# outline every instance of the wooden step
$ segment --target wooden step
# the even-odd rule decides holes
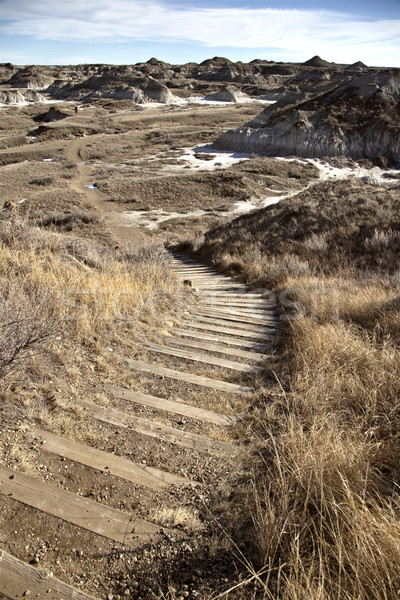
[[[274,312],[270,306],[266,305],[262,299],[249,300],[243,299],[236,299],[236,297],[229,296],[229,297],[222,299],[216,299],[211,297],[207,295],[199,294],[199,303],[203,306],[230,307],[236,307],[240,309],[245,309],[253,310],[264,311],[271,314]]]
[[[222,302],[213,302],[213,300],[199,296],[199,301],[198,306],[207,310],[219,310],[225,312],[225,309],[231,311],[237,311],[244,314],[249,315],[253,314],[258,317],[268,317],[276,320],[275,311],[268,306],[264,306],[261,302],[259,303],[237,302],[233,299],[227,299]]]
[[[212,356],[213,355],[193,352],[152,343],[150,343],[145,346],[153,352],[160,353],[168,356],[172,356],[188,360],[216,366],[223,368],[246,373],[264,372],[263,368],[258,366],[250,365]]]
[[[210,315],[204,315],[198,312],[191,317],[195,320],[207,324],[225,327],[225,326],[239,331],[252,332],[257,333],[260,335],[266,335],[277,329],[271,325],[265,325],[241,322],[240,319],[233,317],[214,317]]]
[[[231,298],[240,299],[240,298],[247,299],[257,299],[263,302],[267,301],[266,300],[262,293],[253,292],[250,290],[242,291],[233,291],[229,293],[222,290],[218,291],[211,290],[204,294],[207,298],[226,299],[233,299]]]
[[[231,346],[246,348],[252,351],[257,352],[257,351],[261,352],[272,349],[272,345],[268,344],[256,343],[246,339],[236,338],[232,336],[226,336],[205,331],[205,332],[197,330],[193,331],[177,327],[175,328],[171,328],[171,332],[186,337],[205,340],[223,344],[228,344]]]
[[[225,305],[226,310],[221,306],[211,306],[206,307],[201,306],[197,307],[201,310],[204,308],[209,311],[215,312],[216,311],[220,312],[222,311],[226,314],[238,317],[254,318],[269,323],[273,323],[277,327],[279,326],[279,322],[276,317],[275,313],[271,311],[263,310],[251,307],[252,308],[243,308],[236,306]]]
[[[185,320],[183,323],[184,327],[217,333],[227,334],[229,335],[257,340],[261,343],[261,339],[271,339],[269,335],[265,333],[256,333],[252,331],[234,328],[231,328],[227,326],[215,325],[209,322],[202,322],[199,320]]]
[[[229,278],[224,277],[217,274],[205,273],[198,273],[191,271],[185,273],[177,272],[181,278],[189,278],[194,281],[204,282],[208,282],[212,283],[217,282],[229,283],[233,284],[237,282],[235,282]]]
[[[203,277],[208,277],[206,276],[214,277],[218,277],[222,279],[231,279],[224,275],[214,271],[210,269],[200,268],[184,267],[182,268],[174,268],[174,271],[176,274],[185,276],[188,274],[192,274],[196,276]]]
[[[2,594],[11,600],[18,600],[25,597],[37,600],[97,600],[94,596],[85,593],[72,586],[57,579],[45,572],[15,557],[0,549],[0,594]]]
[[[45,441],[44,450],[96,469],[103,472],[108,473],[136,484],[144,486],[154,490],[160,490],[172,485],[187,485],[193,483],[189,480],[164,471],[138,464],[130,460],[77,442],[41,429],[36,429],[33,435]]]
[[[0,493],[53,516],[107,538],[128,546],[134,546],[139,539],[149,541],[161,529],[156,524],[137,519],[132,515],[77,495],[51,484],[0,465]]]
[[[198,339],[190,341],[170,336],[162,336],[162,337],[166,344],[181,345],[194,349],[200,348],[212,352],[224,354],[231,356],[258,361],[265,360],[270,357],[270,356],[249,350],[243,350],[236,348],[232,348],[214,343],[206,342],[202,342]],[[192,337],[196,336],[200,337],[192,332]]]
[[[125,428],[129,428],[140,434],[155,438],[161,441],[188,448],[199,452],[214,453],[231,453],[235,451],[234,447],[230,444],[209,438],[205,436],[170,427],[163,424],[138,417],[119,411],[84,401],[82,401],[82,407],[94,418],[110,424]]]
[[[268,323],[273,323],[276,325],[278,321],[273,311],[252,306],[248,307],[233,306],[228,302],[223,305],[217,306],[210,303],[207,304],[200,301],[195,308],[196,312],[207,313],[212,313],[213,316],[225,316],[240,317],[253,318],[258,321]]]
[[[239,284],[235,284],[231,282],[214,282],[216,283],[208,282],[196,282],[196,288],[201,290],[220,291],[224,290],[225,291],[241,291],[243,294],[247,288],[243,285]]]
[[[237,419],[228,415],[224,415],[190,405],[157,397],[128,389],[111,385],[105,385],[105,388],[113,394],[113,396],[142,405],[162,410],[194,419],[212,423],[217,425],[228,426],[237,421]]]
[[[228,320],[233,322],[264,326],[265,327],[276,327],[277,323],[273,317],[265,316],[267,317],[251,316],[247,316],[239,314],[227,306],[226,311],[207,309],[200,307],[198,307],[195,314],[208,317],[221,319]]]
[[[141,361],[130,359],[126,359],[127,362],[132,369],[147,373],[153,375],[170,378],[177,380],[218,390],[245,395],[253,393],[252,388],[240,385],[189,373],[182,372],[157,365],[149,364]]]

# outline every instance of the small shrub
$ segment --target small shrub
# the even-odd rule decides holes
[[[32,180],[29,182],[31,185],[42,186],[47,186],[53,183],[54,182],[54,178],[52,177],[39,177],[41,178],[36,178]]]

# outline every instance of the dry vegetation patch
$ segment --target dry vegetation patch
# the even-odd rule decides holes
[[[50,379],[58,379],[58,392],[68,396],[72,388],[86,390],[90,378],[85,382],[88,371],[95,370],[101,373],[110,368],[110,357],[103,366],[101,360],[107,346],[111,351],[125,339],[128,348],[143,335],[143,327],[155,326],[160,315],[173,307],[177,294],[175,278],[166,266],[166,259],[161,247],[153,246],[130,252],[113,250],[103,242],[41,229],[16,218],[1,221],[1,246],[0,274],[3,292],[1,300],[2,325],[1,334],[1,356],[3,411],[8,412],[13,389],[23,388],[28,396],[42,399],[42,412],[46,410],[46,392],[42,397],[43,388]],[[23,395],[16,394],[14,404],[23,415],[34,416],[23,402]]]
[[[238,488],[233,499],[237,530],[230,533],[236,541],[246,536],[254,556],[248,580],[259,580],[262,598],[349,598],[394,598],[398,593],[400,582],[400,498],[399,494],[400,420],[399,275],[399,187],[385,188],[348,181],[318,184],[297,197],[231,222],[208,233],[197,254],[256,285],[270,286],[286,326],[286,341],[280,361],[274,367],[277,386],[259,398],[247,423],[255,440],[249,462],[253,485]],[[236,513],[239,502],[243,510]]]

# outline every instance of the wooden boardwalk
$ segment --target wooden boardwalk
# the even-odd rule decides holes
[[[189,386],[200,399],[214,394],[249,402],[255,390],[251,381],[264,376],[272,355],[274,338],[279,325],[274,310],[260,291],[252,291],[244,285],[188,258],[171,257],[171,265],[182,284],[189,279],[197,299],[180,322],[173,325],[154,342],[143,343],[143,361],[124,354],[120,364],[147,381],[150,386],[157,387],[156,394],[115,384],[104,385],[103,391],[109,396],[110,404],[106,406],[82,399],[79,403],[81,419],[88,418],[104,427],[128,432],[138,440],[148,439],[166,451],[179,453],[178,448],[198,456],[235,457],[240,448],[234,441],[234,428],[241,416],[233,410],[224,412],[221,406],[200,405],[195,401],[184,401],[163,391],[166,385]],[[69,491],[56,482],[46,481],[37,470],[32,475],[0,464],[0,495],[17,506],[25,506],[82,530],[130,548],[157,540],[161,534],[157,522],[140,518],[137,514],[110,506],[106,502],[89,499],[85,494]],[[167,461],[161,468],[154,468],[142,462],[80,442],[67,435],[56,434],[41,426],[30,431],[31,443],[39,442],[45,452],[59,460],[64,460],[100,475],[113,477],[116,485],[132,486],[142,494],[152,493],[161,494],[168,506],[168,490],[187,490],[200,484],[190,478],[171,471]],[[92,596],[39,570],[8,551],[13,546],[11,541],[6,550],[0,550],[0,594],[12,600],[28,595],[32,598],[59,600],[96,600]],[[163,532],[179,538],[181,532],[163,527]],[[198,432],[198,427],[214,428],[210,436]],[[168,424],[168,418],[176,419]]]

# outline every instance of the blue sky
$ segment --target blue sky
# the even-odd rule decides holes
[[[0,0],[0,62],[12,62],[16,64],[133,63],[147,60],[153,56],[171,63],[199,62],[217,55],[245,62],[258,58],[271,60],[301,62],[317,54],[326,60],[345,63],[361,60],[369,65],[400,67],[400,0],[328,0],[324,2],[316,0],[148,0]]]

